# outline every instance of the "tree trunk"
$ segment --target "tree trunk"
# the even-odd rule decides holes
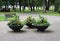
[[[33,12],[35,9],[33,5],[33,7]]]
[[[14,4],[13,6],[13,10],[15,10]]]
[[[19,5],[20,10],[21,12],[21,5]]]
[[[29,6],[32,12],[32,3],[31,5],[30,0],[29,1]]]
[[[8,5],[5,5],[5,9],[8,9]]]
[[[5,4],[5,8],[6,10],[6,6]]]
[[[46,6],[46,10],[49,11],[50,4],[50,0],[48,0]]]
[[[33,10],[32,7],[33,6],[30,6],[31,12]]]
[[[17,4],[16,2],[16,6],[17,8]]]
[[[24,4],[23,9],[24,12],[26,6]]]
[[[19,8],[21,12],[21,2],[19,2]]]
[[[55,7],[54,12],[58,12],[59,6],[60,5],[55,5]]]
[[[21,12],[21,7],[22,3],[21,5],[22,0],[18,0],[19,4],[19,9]]]
[[[38,9],[37,5],[36,7],[36,11]]]
[[[43,0],[43,12],[46,12],[46,0]]]
[[[31,4],[33,8],[33,12],[35,9],[34,6],[35,8],[34,4],[35,4],[34,0],[32,0],[32,4]]]

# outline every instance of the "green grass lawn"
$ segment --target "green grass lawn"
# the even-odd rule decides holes
[[[60,16],[60,13],[51,11],[49,11],[45,13],[41,12],[38,13],[44,15],[56,16]]]
[[[15,17],[11,18],[6,19],[10,21],[12,20],[15,20]]]
[[[0,16],[0,21],[2,21],[6,18],[4,16]]]
[[[0,16],[0,21],[4,21],[5,19],[5,17],[4,16]],[[13,20],[16,18],[14,17],[12,18],[8,18],[5,20],[10,20],[8,21]]]

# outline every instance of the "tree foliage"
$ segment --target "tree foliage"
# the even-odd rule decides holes
[[[48,10],[50,9],[48,8],[52,5],[53,5],[55,6],[55,11],[56,9],[56,8],[60,8],[59,6],[60,4],[60,0],[47,0],[49,1],[45,0],[0,0],[0,8],[1,10],[2,6],[5,6],[5,8],[8,8],[9,5],[13,6],[13,9],[14,11],[15,9],[14,5],[15,6],[16,5],[20,5],[19,6],[21,12],[22,8],[21,10],[22,6],[24,11],[26,7],[30,8],[32,10],[30,11],[35,10],[36,10],[35,7],[38,8],[39,7],[43,7],[43,3],[44,4],[46,8],[42,8]],[[44,1],[46,2],[43,2]],[[20,4],[18,4],[18,3],[19,3]]]

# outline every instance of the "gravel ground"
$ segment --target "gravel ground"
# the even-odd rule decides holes
[[[21,32],[13,32],[7,25],[8,21],[1,21],[0,24],[0,41],[60,41],[60,32],[59,34],[60,30],[60,16],[55,16],[43,15],[43,16],[47,18],[51,25],[49,27],[45,32],[37,32],[37,29],[27,29],[27,26],[25,26],[23,27]],[[23,14],[24,13],[18,15],[22,17],[19,17],[23,20],[27,18],[27,16],[31,15],[36,17],[37,19],[38,15],[38,14],[35,13]]]

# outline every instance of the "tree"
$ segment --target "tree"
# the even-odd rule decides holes
[[[13,7],[13,10],[15,10],[15,6],[14,8],[15,4],[15,2],[18,0],[9,0],[10,5],[14,6]]]
[[[23,0],[18,0],[19,4],[20,11],[21,11],[22,1]]]
[[[0,0],[0,10],[2,7],[2,0]]]
[[[28,7],[29,6],[28,1],[29,0],[24,0],[22,1],[23,11],[24,11],[26,7]]]
[[[49,11],[49,7],[50,7],[51,0],[43,0],[43,10],[44,12]]]
[[[8,0],[2,0],[3,4],[5,7],[6,10],[8,7]]]
[[[54,11],[57,12],[58,12],[60,7],[59,8],[60,4],[60,0],[55,0],[54,7],[55,5],[55,7]]]
[[[43,4],[43,0],[35,0],[35,3],[36,9],[39,9],[40,6],[41,8]]]
[[[43,0],[43,12],[46,12],[46,0]]]
[[[32,12],[32,0],[29,0],[29,6]]]
[[[51,0],[47,0],[46,5],[46,10],[49,11],[50,4]]]
[[[34,8],[35,6],[35,1],[33,0],[32,1],[32,5],[33,11],[36,9]]]

